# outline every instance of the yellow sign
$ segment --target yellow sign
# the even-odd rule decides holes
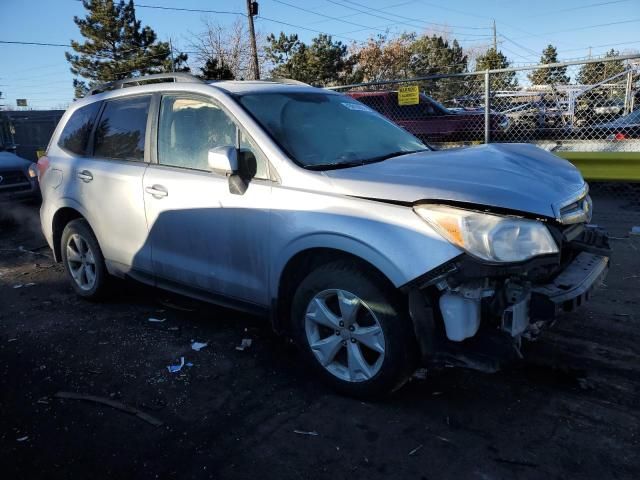
[[[404,86],[399,88],[398,93],[398,103],[400,106],[407,105],[414,105],[419,104],[419,87],[416,85],[412,85],[410,86]]]

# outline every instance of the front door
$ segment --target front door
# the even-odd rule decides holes
[[[161,98],[158,126],[157,151],[157,163],[150,165],[145,174],[143,183],[153,268],[158,284],[188,290],[204,295],[220,296],[264,306],[268,305],[268,250],[271,183],[265,159],[242,133],[228,114],[211,98],[186,94],[167,94]],[[230,193],[228,177],[208,171],[208,149],[230,145],[241,150],[241,162],[256,159],[253,172],[246,191],[238,195]]]

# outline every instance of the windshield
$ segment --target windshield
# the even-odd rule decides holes
[[[278,92],[274,93],[246,94],[239,97],[240,102],[294,161],[305,168],[318,169],[340,168],[368,163],[399,155],[429,149],[422,142],[365,105],[346,96],[328,92]]]

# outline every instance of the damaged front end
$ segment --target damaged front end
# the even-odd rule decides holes
[[[610,250],[607,233],[595,226],[582,223],[548,222],[547,227],[558,247],[556,253],[537,256],[522,262],[500,263],[486,261],[465,253],[417,279],[405,287],[409,300],[409,309],[423,358],[428,365],[449,364],[490,372],[496,371],[504,364],[522,357],[520,350],[522,339],[535,339],[543,328],[553,323],[561,313],[573,310],[588,300],[594,290],[606,276],[609,264]]]

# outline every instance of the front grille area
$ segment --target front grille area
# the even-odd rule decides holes
[[[587,222],[587,223],[591,220],[592,212],[592,201],[589,195],[585,194],[584,196],[569,204],[561,208],[560,213],[560,221],[564,224],[571,224]]]
[[[0,171],[0,193],[12,192],[19,191],[28,190],[32,187],[27,177],[20,171],[8,171],[6,172]]]

